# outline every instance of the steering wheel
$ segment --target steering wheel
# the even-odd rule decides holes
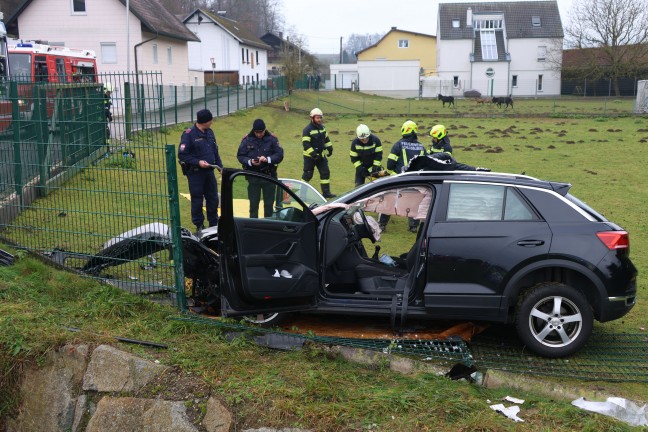
[[[374,235],[374,233],[363,210],[359,208],[358,211],[361,217],[362,221],[372,243],[376,243],[376,239]]]

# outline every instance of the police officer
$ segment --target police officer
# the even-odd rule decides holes
[[[192,222],[196,227],[196,232],[198,236],[204,227],[203,198],[206,205],[207,217],[210,226],[216,226],[218,222],[218,206],[219,202],[217,181],[215,176],[214,169],[222,170],[223,165],[219,155],[218,146],[213,132],[210,128],[213,120],[212,113],[206,109],[198,111],[196,123],[182,134],[178,153],[178,157],[183,168],[183,172],[188,177],[189,190],[191,198],[191,208]]]
[[[432,138],[432,144],[429,149],[429,153],[445,152],[452,155],[452,147],[450,144],[450,140],[447,134],[447,130],[445,126],[440,124],[436,124],[431,130],[430,135]]]
[[[397,174],[402,172],[403,170],[415,156],[425,155],[426,151],[423,145],[418,140],[418,128],[415,122],[409,120],[404,122],[401,128],[401,134],[402,138],[394,144],[388,157],[387,166],[387,171],[391,174]],[[385,231],[389,216],[381,214],[379,218],[379,225],[382,231]],[[414,218],[409,218],[409,228],[411,232],[416,232],[419,224]]]
[[[380,171],[381,167],[383,150],[381,141],[378,137],[372,134],[368,126],[364,124],[360,124],[356,130],[356,138],[351,142],[350,157],[355,169],[355,187],[364,184],[366,178],[373,172]]]
[[[307,182],[311,180],[316,166],[320,175],[320,182],[323,195],[326,198],[332,198],[337,196],[330,191],[330,173],[329,164],[327,158],[323,153],[326,150],[329,157],[333,154],[333,146],[323,125],[323,112],[318,108],[314,108],[310,113],[310,123],[303,129],[302,138],[304,163],[302,179]]]
[[[280,145],[278,139],[266,129],[266,125],[262,119],[256,119],[253,123],[252,129],[241,141],[237,154],[237,158],[245,170],[261,173],[271,177],[277,179],[277,166],[283,159],[283,149]],[[269,217],[273,215],[276,188],[274,184],[266,180],[251,176],[247,178],[248,184],[248,196],[250,203],[250,218],[258,218],[259,204],[262,191],[264,206],[264,217]]]

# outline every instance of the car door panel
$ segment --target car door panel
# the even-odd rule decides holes
[[[225,297],[229,315],[249,311],[277,311],[296,310],[313,306],[319,286],[318,249],[317,235],[318,221],[306,205],[285,186],[278,181],[262,176],[260,180],[270,182],[280,188],[276,196],[283,197],[287,194],[291,195],[295,208],[278,210],[269,218],[250,218],[247,213],[241,215],[241,201],[247,197],[246,178],[254,175],[259,182],[259,175],[239,170],[225,170],[223,176],[221,218],[219,222],[219,233],[222,253],[221,264],[224,269],[221,279],[221,292]]]

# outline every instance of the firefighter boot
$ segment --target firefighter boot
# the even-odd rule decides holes
[[[321,184],[322,194],[323,192],[323,197],[328,199],[329,198],[333,198],[337,196],[336,194],[332,194],[330,190],[330,184],[326,183],[327,184]]]

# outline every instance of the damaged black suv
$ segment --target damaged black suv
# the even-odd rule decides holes
[[[288,312],[304,310],[320,313],[386,316],[397,331],[410,318],[479,320],[514,324],[521,340],[534,352],[547,357],[567,357],[583,346],[592,332],[593,319],[603,322],[621,318],[636,302],[636,270],[629,257],[629,234],[569,193],[570,184],[541,180],[523,175],[500,173],[449,171],[419,171],[387,177],[359,187],[329,203],[309,206],[308,200],[300,198],[300,189],[247,171],[224,170],[222,188],[222,213],[218,228],[219,283],[217,288],[223,313],[228,316],[255,315],[270,323]],[[249,218],[247,188],[249,176],[272,184],[277,189],[275,214],[267,218]],[[391,216],[385,232],[380,233],[376,220],[380,214]],[[408,232],[408,218],[418,222],[417,233]],[[369,249],[382,237],[382,251]]]

